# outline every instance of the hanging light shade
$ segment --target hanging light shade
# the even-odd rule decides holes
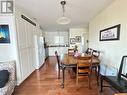
[[[60,17],[57,21],[58,24],[65,25],[70,23],[71,21],[68,17],[62,16],[64,17]]]
[[[57,19],[57,23],[63,25],[69,24],[71,21],[68,17],[65,16],[65,9],[66,1],[61,1],[60,4],[62,5],[63,15],[63,16]]]

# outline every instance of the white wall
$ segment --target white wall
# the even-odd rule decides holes
[[[1,44],[0,42],[0,61],[5,61],[12,60],[16,59],[16,41],[15,32],[16,34],[15,30],[15,26],[14,21],[15,23],[14,16],[12,15],[0,15],[0,25],[4,24],[8,24],[9,25],[10,35],[10,43],[6,44]]]
[[[93,19],[90,23],[89,26],[89,47],[103,51],[101,53],[101,63],[106,64],[106,65],[114,67],[118,69],[120,64],[121,58],[122,56],[127,54],[127,23],[127,0],[115,0],[112,4],[99,14],[94,18]],[[112,41],[99,41],[99,34],[100,30],[116,25],[118,24],[121,24],[120,36],[120,40]]]
[[[15,21],[15,16],[13,15],[0,15],[0,24],[8,24],[9,25],[10,35],[10,43],[8,44],[1,44],[0,42],[0,61],[1,61],[5,62],[3,61],[15,60],[16,62],[16,67],[17,67],[16,69],[17,73],[16,71],[17,76],[16,74],[17,77],[17,80],[21,79],[20,78],[20,67],[18,63],[17,65],[18,59],[17,43],[16,32],[15,26],[16,28]]]
[[[81,36],[81,42],[73,44],[70,44],[70,48],[73,48],[76,44],[78,47],[78,51],[80,52],[84,52],[88,46],[86,45],[88,45],[86,41],[88,40],[88,28],[70,28],[69,34],[69,38],[75,38],[77,36]]]

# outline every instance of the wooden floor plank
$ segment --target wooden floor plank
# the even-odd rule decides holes
[[[63,89],[60,87],[61,81],[62,80],[57,78],[58,73],[57,72],[58,70],[55,57],[49,57],[46,62],[44,66],[38,70],[37,70],[27,79],[18,87],[16,87],[14,94],[15,95],[111,95],[113,94],[110,89],[106,89],[107,91],[104,90],[104,93],[99,93],[99,87],[97,86],[95,78],[93,77],[92,85],[92,89],[90,91],[88,88],[87,78],[82,80],[80,80],[78,85],[76,85],[76,78],[74,76],[70,76],[70,75],[66,70],[65,75],[66,75],[65,82],[65,88]]]

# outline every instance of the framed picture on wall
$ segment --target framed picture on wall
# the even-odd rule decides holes
[[[100,36],[99,40],[102,41],[108,41],[115,40],[119,40],[120,36],[120,26],[122,25],[119,24],[114,26],[113,26],[100,31]]]
[[[9,25],[0,25],[0,43],[10,43],[10,36],[9,29]]]
[[[75,39],[76,42],[79,43],[81,42],[81,36],[76,36]]]
[[[75,38],[70,38],[70,44],[75,44]]]

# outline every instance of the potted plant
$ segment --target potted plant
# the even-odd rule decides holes
[[[78,52],[78,47],[79,46],[75,45],[74,50],[74,52]]]

